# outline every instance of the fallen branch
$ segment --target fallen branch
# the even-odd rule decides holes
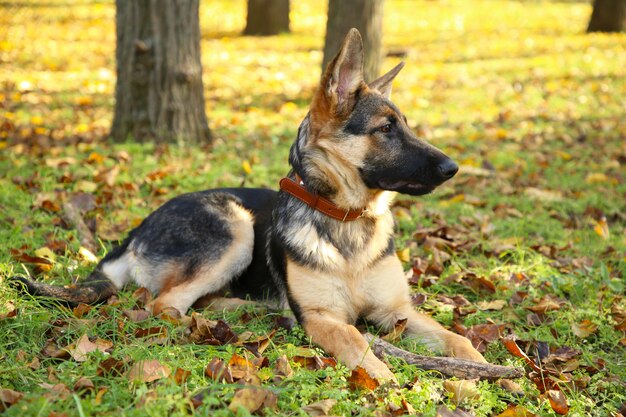
[[[523,370],[520,368],[474,362],[469,360],[456,358],[444,357],[434,357],[417,355],[397,347],[369,333],[364,333],[364,337],[370,345],[373,352],[378,358],[382,359],[386,356],[392,356],[400,358],[404,360],[409,364],[414,365],[421,369],[438,371],[447,376],[454,376],[463,379],[473,379],[477,378],[482,379],[517,378],[523,376]]]
[[[79,208],[70,202],[63,203],[63,209],[61,214],[64,222],[73,227],[77,230],[78,237],[81,245],[90,251],[95,254],[98,250],[98,246],[92,233],[85,223]]]

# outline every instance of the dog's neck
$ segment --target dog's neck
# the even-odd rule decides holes
[[[349,189],[342,184],[331,185],[318,176],[314,177],[313,180],[306,181],[301,178],[301,175],[292,170],[288,176],[294,183],[313,196],[317,195],[329,203],[335,208],[341,211],[353,221],[361,217],[375,217],[383,215],[389,212],[391,204],[397,193],[391,191],[367,189],[357,196],[353,187]],[[281,190],[288,191],[283,188],[283,181],[281,181]],[[342,196],[348,196],[353,199],[340,198]],[[354,213],[362,213],[358,217]],[[330,217],[338,218],[331,214]]]
[[[320,148],[309,143],[311,134],[310,115],[308,113],[299,127],[297,137],[290,151],[289,160],[292,170],[289,176],[293,180],[297,174],[301,179],[304,187],[310,192],[325,198],[343,210],[360,210],[365,209],[373,215],[381,214],[387,211],[395,193],[386,191],[369,189],[363,182],[357,169],[347,171],[345,168],[352,165],[341,155],[335,154]]]

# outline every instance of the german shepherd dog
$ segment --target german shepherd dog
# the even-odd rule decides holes
[[[377,324],[383,329],[391,329],[399,319],[407,319],[406,333],[422,340],[428,346],[447,355],[483,362],[483,357],[466,338],[448,331],[432,319],[415,311],[411,303],[409,287],[400,262],[395,253],[393,235],[394,225],[390,205],[395,194],[424,195],[457,174],[458,166],[441,151],[416,137],[399,109],[390,101],[391,83],[402,67],[402,63],[368,85],[363,80],[363,48],[360,33],[353,28],[345,39],[339,52],[325,71],[289,156],[291,171],[281,182],[280,192],[262,189],[228,188],[189,193],[172,199],[147,217],[121,244],[106,255],[87,279],[77,285],[65,287],[49,285],[16,276],[30,294],[53,297],[69,303],[95,303],[105,300],[131,280],[158,295],[150,306],[154,315],[171,306],[184,314],[198,299],[228,291],[232,296],[256,299],[274,297],[291,309],[311,340],[351,368],[361,366],[378,381],[395,380],[393,373],[371,352],[366,341],[353,325],[359,317]]]

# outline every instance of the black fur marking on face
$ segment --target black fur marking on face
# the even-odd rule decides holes
[[[435,147],[417,137],[406,124],[400,121],[399,117],[404,117],[393,103],[381,96],[371,94],[366,96],[356,105],[355,112],[344,128],[344,132],[355,135],[363,135],[368,134],[379,139],[373,141],[367,154],[364,159],[363,166],[359,169],[361,177],[368,188],[389,190],[411,195],[423,195],[431,192],[438,186],[449,179],[452,175],[445,175],[442,167],[455,165],[445,154]],[[371,131],[372,126],[368,126],[372,117],[386,115],[392,126],[389,132],[379,133],[377,128]]]

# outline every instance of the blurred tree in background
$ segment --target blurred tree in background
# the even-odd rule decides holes
[[[138,141],[148,141],[190,143],[207,143],[212,139],[205,114],[200,53],[199,0],[178,0],[134,1],[116,0],[116,21],[117,43],[116,48],[117,74],[115,111],[111,129],[111,136],[118,141],[126,140],[129,136]]]
[[[383,0],[354,0],[350,1],[334,0],[329,0],[327,25],[322,68],[322,73],[337,52],[348,30],[354,27],[360,31],[363,39],[365,56],[364,69],[364,74],[366,82],[373,80],[379,75],[382,59],[382,32]]]
[[[626,18],[626,0],[594,0],[593,6],[593,10],[587,30],[589,32],[619,32],[624,31]]]
[[[289,15],[290,7],[289,0],[248,0],[246,24],[244,35],[253,35],[268,36],[290,31],[289,24]]]

